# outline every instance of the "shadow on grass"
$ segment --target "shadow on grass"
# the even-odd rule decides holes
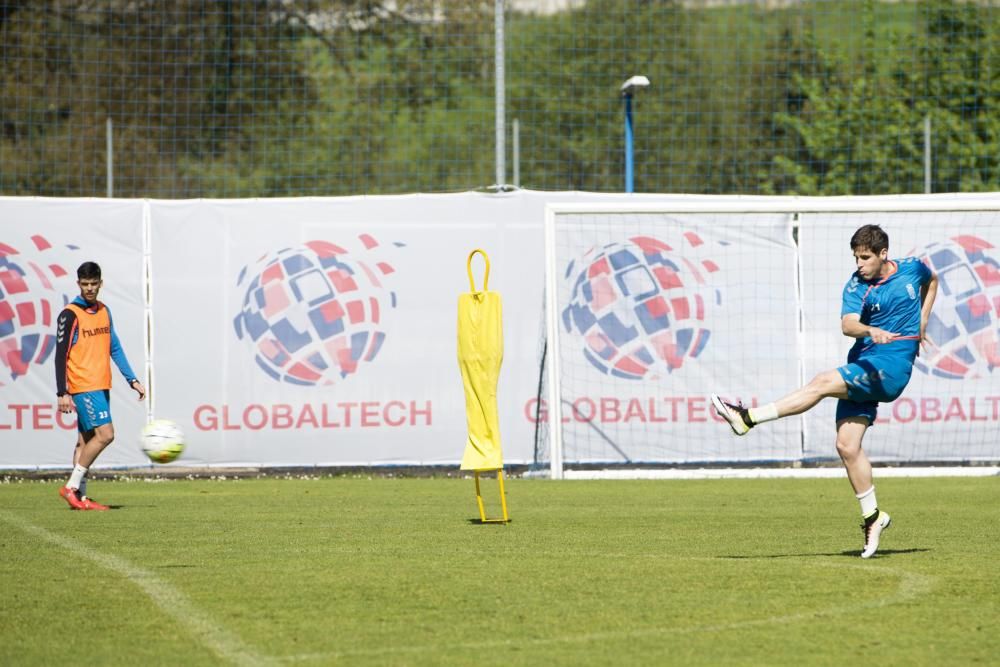
[[[140,508],[155,508],[159,505],[152,503],[146,504],[131,504],[127,505],[123,504],[108,504],[107,506],[109,510],[124,510]],[[88,512],[95,512],[95,510],[80,510],[81,513]]]
[[[726,555],[718,556],[719,559],[754,560],[759,559],[795,558],[808,557],[844,557],[859,558],[861,550],[849,550],[840,552],[828,553],[821,552],[815,553],[766,554],[764,555]],[[929,552],[931,549],[921,548],[913,548],[909,549],[880,549],[873,558],[888,557],[895,555]]]
[[[467,519],[468,523],[472,525],[479,525],[483,526],[492,525],[498,525],[502,526],[512,522],[512,519],[508,519],[508,522],[498,521],[489,521],[483,522],[479,517]]]

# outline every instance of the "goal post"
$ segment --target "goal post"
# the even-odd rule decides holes
[[[738,439],[714,413],[707,398],[713,392],[754,405],[773,401],[822,371],[842,365],[852,342],[839,331],[841,292],[854,268],[848,239],[861,224],[878,223],[890,236],[890,258],[915,255],[938,272],[941,286],[928,332],[937,347],[919,357],[909,387],[895,403],[881,406],[876,426],[866,440],[866,449],[877,464],[912,466],[985,464],[1000,460],[1000,195],[930,195],[844,198],[689,196],[654,202],[548,205],[545,218],[546,355],[540,414],[548,441],[538,464],[556,480],[568,475],[641,476],[676,476],[678,470],[701,468],[744,470],[748,468],[813,469],[837,461],[833,438],[834,401],[825,401],[808,413],[770,423]]]

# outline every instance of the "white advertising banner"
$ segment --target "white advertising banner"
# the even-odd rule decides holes
[[[840,290],[855,268],[847,241],[858,226],[877,221],[890,233],[890,256],[920,255],[942,278],[929,332],[936,346],[922,354],[903,397],[884,407],[864,446],[876,461],[996,460],[1000,425],[1000,215],[986,211],[907,213],[809,213],[808,201],[783,199],[519,192],[296,199],[143,201],[0,198],[0,468],[69,468],[76,434],[75,418],[56,411],[54,369],[55,320],[65,303],[78,294],[74,271],[85,260],[101,264],[105,283],[102,294],[131,365],[151,390],[149,404],[138,403],[113,368],[112,409],[117,438],[96,464],[102,468],[150,465],[135,442],[147,414],[177,422],[186,433],[187,447],[177,466],[459,465],[466,439],[465,401],[456,351],[457,297],[469,289],[465,260],[471,250],[481,247],[491,258],[490,288],[503,297],[504,357],[497,389],[504,463],[534,462],[536,441],[547,443],[548,415],[541,361],[545,329],[545,215],[549,204],[584,205],[593,211],[560,221],[557,246],[564,459],[576,463],[671,463],[785,461],[835,458],[832,399],[802,416],[779,420],[736,439],[714,413],[707,398],[711,392],[752,405],[771,402],[819,372],[844,364],[851,341],[840,334]],[[640,202],[668,211],[672,201],[691,214],[620,213]],[[753,212],[711,213],[713,202]]]
[[[152,207],[155,398],[156,415],[179,422],[188,434],[187,464],[345,465],[458,463],[466,440],[465,404],[456,351],[458,294],[469,291],[465,260],[472,249],[484,248],[492,260],[490,287],[504,298],[505,356],[498,389],[505,462],[529,462],[533,457],[534,425],[523,410],[537,392],[543,280],[541,229],[543,198],[468,193],[453,195],[238,201],[155,202]]]
[[[754,406],[780,389],[790,390],[799,384],[796,253],[790,213],[693,214],[557,212],[554,221],[559,310],[561,397],[565,461],[633,463],[795,460],[801,456],[801,423],[798,418],[779,421],[749,438],[735,438],[713,410],[708,396],[713,393]]]
[[[920,351],[908,387],[895,402],[880,405],[875,425],[866,436],[864,447],[874,461],[966,461],[996,460],[1000,438],[1000,213],[972,211],[905,212],[901,213],[817,213],[800,215],[800,239],[803,268],[803,297],[806,377],[844,365],[853,340],[840,333],[842,289],[856,269],[849,239],[864,224],[878,224],[889,234],[889,259],[916,255],[939,275],[939,288],[927,331],[933,345]],[[806,415],[805,458],[835,458],[835,400],[825,400]]]
[[[133,370],[143,377],[146,363],[144,337],[143,202],[17,198],[0,198],[0,466],[71,467],[77,432],[75,414],[63,415],[57,411],[54,363],[56,320],[64,305],[80,293],[76,283],[76,267],[88,260],[101,265],[104,284],[98,298],[109,306],[116,331]],[[137,435],[146,418],[146,411],[112,363],[111,409],[117,434],[116,441],[101,457],[101,464],[116,466],[138,465],[147,461],[137,445]]]

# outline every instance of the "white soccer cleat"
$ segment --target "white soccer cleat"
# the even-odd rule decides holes
[[[868,525],[862,525],[862,529],[865,539],[863,550],[860,558],[867,559],[873,556],[876,552],[879,546],[880,538],[881,533],[891,525],[891,517],[886,513],[880,511],[878,516],[875,521]]]
[[[741,405],[737,404],[733,404],[725,401],[719,396],[715,394],[711,394],[711,400],[714,408],[717,413],[728,422],[734,433],[739,436],[745,435],[749,431],[751,427],[748,410]]]

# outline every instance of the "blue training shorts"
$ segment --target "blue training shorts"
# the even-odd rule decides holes
[[[106,390],[98,390],[71,395],[76,407],[78,425],[78,429],[81,433],[93,430],[97,427],[111,422],[110,405],[110,392]]]
[[[880,358],[864,358],[842,366],[837,369],[847,385],[848,399],[839,399],[836,414],[836,422],[851,417],[865,417],[873,425],[877,414],[878,403],[894,401],[902,392],[908,383],[912,372],[913,365],[908,359],[887,356]]]

